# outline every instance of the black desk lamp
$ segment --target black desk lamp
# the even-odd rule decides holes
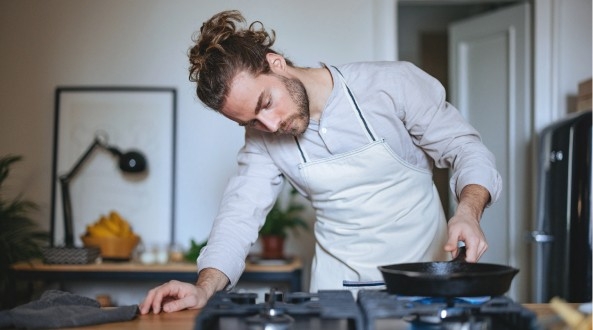
[[[62,197],[65,243],[65,247],[52,247],[44,250],[44,258],[46,263],[64,264],[62,263],[71,264],[88,263],[89,254],[98,254],[98,249],[82,248],[75,248],[74,243],[72,211],[69,184],[79,171],[84,163],[95,150],[100,149],[106,150],[118,159],[119,167],[122,172],[127,173],[141,173],[145,171],[147,166],[146,158],[139,151],[130,151],[123,153],[115,147],[108,145],[106,136],[98,134],[95,138],[92,143],[72,168],[69,172],[59,177]]]
[[[74,246],[73,226],[71,200],[70,196],[69,183],[73,179],[89,156],[98,148],[104,149],[109,152],[114,156],[119,159],[119,169],[125,173],[140,173],[145,171],[147,163],[145,158],[139,151],[131,151],[123,153],[113,146],[109,146],[103,136],[97,135],[93,142],[69,172],[59,177],[62,195],[65,238],[65,244],[68,248]]]

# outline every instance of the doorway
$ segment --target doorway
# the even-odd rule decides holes
[[[449,60],[448,47],[448,27],[451,23],[501,8],[521,1],[516,0],[510,1],[454,1],[448,0],[434,1],[398,0],[397,17],[398,33],[397,38],[398,60],[411,62],[441,82],[447,91],[450,90],[448,73],[449,69],[448,64]],[[448,219],[453,215],[454,209],[450,198],[449,179],[450,175],[448,169],[440,169],[435,167],[433,171],[433,177],[445,213]],[[450,101],[450,96],[447,92],[447,101]]]

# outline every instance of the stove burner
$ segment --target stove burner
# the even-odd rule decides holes
[[[294,319],[285,313],[285,309],[276,307],[276,300],[282,300],[283,296],[283,292],[278,292],[274,289],[271,289],[270,292],[265,294],[265,307],[261,309],[260,313],[255,316],[248,317],[246,321],[250,330],[287,330],[291,329],[294,322]]]
[[[413,302],[408,305],[412,311],[415,303],[431,306],[440,306],[429,313],[421,313],[415,316],[419,322],[434,324],[456,324],[451,329],[464,329],[466,324],[480,324],[489,323],[482,317],[475,316],[479,313],[479,306],[492,298],[490,297],[471,297],[467,298],[463,297],[416,297],[398,296],[398,300]],[[488,329],[488,327],[472,327],[469,329]]]
[[[482,304],[492,299],[490,296],[478,297],[421,297],[399,296],[398,297],[399,300],[416,301],[426,304],[445,303],[448,305],[452,305],[456,303],[466,303],[473,304],[477,305]]]
[[[478,299],[418,297],[403,297],[390,294],[385,291],[373,291],[367,290],[359,292],[358,301],[366,318],[366,330],[399,329],[457,329],[479,330],[486,329],[508,330],[515,329],[537,329],[536,317],[534,313],[506,297],[486,297]],[[409,325],[405,328],[403,321]],[[396,323],[400,327],[395,327]]]
[[[253,330],[286,330],[291,329],[293,324],[295,321],[293,318],[285,314],[283,310],[279,309],[279,310],[271,308],[273,309],[266,309],[256,316],[248,317],[246,321],[248,325],[248,329]]]
[[[286,330],[291,329],[294,322],[293,318],[287,315],[282,315],[271,317],[264,315],[260,315],[252,317],[248,317],[246,320],[250,330]]]
[[[411,329],[433,330],[482,330],[497,329],[492,326],[491,318],[485,316],[472,316],[467,319],[450,319],[445,322],[434,324],[413,321],[410,325]]]

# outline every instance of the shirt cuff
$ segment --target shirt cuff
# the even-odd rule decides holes
[[[225,290],[229,290],[236,286],[245,268],[245,261],[243,258],[235,257],[224,253],[210,252],[207,246],[203,248],[197,260],[198,275],[201,270],[208,268],[213,268],[218,270],[227,276],[230,282],[225,288]]]
[[[455,194],[457,201],[459,200],[461,193],[464,187],[470,184],[476,184],[485,188],[490,194],[490,200],[486,207],[488,207],[493,204],[499,199],[502,189],[502,179],[497,171],[493,170],[486,170],[482,169],[467,173],[456,178],[452,177],[450,181],[450,188]]]

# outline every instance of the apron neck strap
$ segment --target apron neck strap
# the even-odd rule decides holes
[[[358,116],[359,122],[364,131],[371,142],[377,141],[377,140],[365,118],[358,104],[354,95],[346,83],[345,78],[337,67],[332,66],[338,73],[342,85],[345,92],[348,96],[349,101],[353,109]],[[304,150],[301,146],[297,137],[294,137],[294,140],[299,150],[302,159],[304,163],[307,163],[307,156]]]
[[[303,149],[302,149],[300,144],[298,140],[298,137],[294,136],[294,141],[295,141],[301,156],[303,163],[307,163],[307,158]]]
[[[358,104],[354,95],[346,83],[344,76],[338,68],[334,66],[332,66],[338,73],[342,83],[343,88],[349,97],[349,100],[353,108],[355,109],[361,124],[361,125],[371,141],[375,142],[377,140],[366,120]]]

